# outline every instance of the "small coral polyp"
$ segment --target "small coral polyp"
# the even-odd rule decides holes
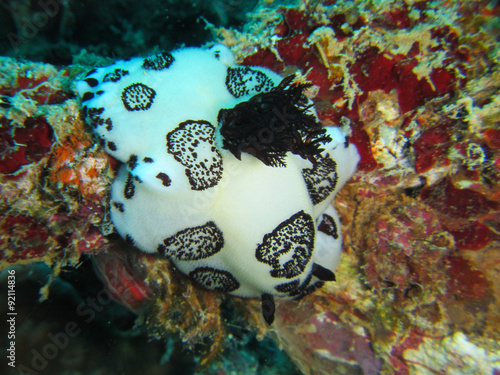
[[[178,269],[206,288],[243,297],[262,297],[264,318],[271,324],[274,317],[273,296],[281,298],[300,298],[334,279],[342,244],[339,218],[331,203],[335,195],[355,171],[359,158],[356,148],[348,142],[345,134],[337,128],[323,128],[309,102],[301,91],[308,85],[294,85],[266,68],[237,66],[228,47],[217,45],[209,49],[186,48],[145,58],[136,58],[93,70],[77,85],[85,116],[108,153],[123,162],[112,185],[111,200],[111,219],[121,236],[144,252],[157,253],[173,261]]]

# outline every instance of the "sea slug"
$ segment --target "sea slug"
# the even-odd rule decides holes
[[[264,318],[270,325],[274,318],[274,296],[281,298],[300,298],[333,280],[342,246],[339,218],[331,203],[335,195],[355,171],[359,158],[356,148],[339,128],[324,128],[317,118],[311,102],[302,92],[309,85],[293,83],[293,77],[284,78],[266,68],[237,65],[230,50],[221,44],[208,49],[188,48],[117,62],[110,66],[92,70],[76,84],[85,118],[108,153],[123,163],[112,185],[111,198],[111,219],[120,236],[141,250],[171,259],[180,270],[205,288],[244,297],[261,297]]]

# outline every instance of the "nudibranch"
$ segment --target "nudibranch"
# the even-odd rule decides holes
[[[292,77],[285,78],[263,67],[237,65],[231,51],[221,44],[208,48],[188,48],[117,62],[110,66],[93,69],[76,85],[85,118],[108,153],[123,163],[111,187],[111,219],[118,233],[128,242],[147,253],[156,253],[173,261],[177,268],[203,287],[243,297],[261,297],[264,319],[271,325],[274,318],[274,298],[300,298],[321,287],[325,281],[334,281],[342,245],[339,218],[331,203],[335,195],[355,171],[359,158],[358,152],[339,128],[321,126],[310,101],[303,92],[308,85],[292,83]]]

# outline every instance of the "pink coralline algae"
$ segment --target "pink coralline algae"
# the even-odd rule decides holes
[[[7,174],[11,174],[16,172],[24,165],[39,161],[47,152],[49,152],[53,142],[53,134],[52,129],[42,116],[37,118],[27,118],[21,126],[12,126],[11,122],[4,118],[1,119],[2,123],[0,138],[2,153],[0,160],[0,173]]]
[[[93,141],[86,131],[83,122],[78,119],[77,106],[71,98],[75,95],[65,86],[70,82],[67,69],[58,70],[50,65],[17,62],[13,59],[1,58],[0,63],[1,74],[0,90],[3,105],[0,110],[0,140],[2,147],[0,160],[1,198],[1,212],[0,253],[4,267],[13,264],[25,264],[41,261],[51,264],[62,262],[71,264],[77,261],[81,254],[103,245],[101,231],[94,225],[102,221],[103,207],[107,181],[103,178],[110,167],[106,157],[92,150]],[[81,178],[73,184],[61,176],[60,171],[62,167]]]
[[[371,225],[367,223],[370,229],[365,246],[374,250],[365,253],[366,265],[364,269],[367,282],[377,290],[383,293],[394,293],[394,298],[401,300],[425,292],[435,294],[444,292],[442,283],[446,280],[446,275],[441,275],[445,269],[444,255],[452,243],[451,236],[445,235],[442,227],[437,219],[424,205],[386,202],[387,205],[382,205],[377,216],[372,216],[373,221]]]
[[[142,275],[137,273],[137,268],[133,271],[132,265],[135,260],[130,258],[136,256],[136,253],[129,254],[117,249],[110,248],[106,251],[95,255],[94,259],[98,274],[115,300],[119,301],[123,305],[135,312],[139,312],[146,302],[152,298],[153,292],[144,280],[146,276],[144,273]]]
[[[334,303],[342,303],[341,299],[330,301],[324,297],[315,299],[315,304],[305,303],[300,304],[285,302],[281,303],[278,312],[276,326],[280,342],[286,347],[293,350],[293,356],[299,363],[302,370],[307,374],[308,369],[315,369],[322,374],[326,374],[330,371],[336,373],[351,373],[362,369],[364,374],[377,374],[381,369],[382,361],[374,354],[367,336],[363,333],[355,330],[338,315],[327,308]],[[303,340],[297,340],[297,335],[299,335],[300,327],[308,327],[307,332],[301,333]]]
[[[371,374],[500,373],[500,338],[500,265],[500,71],[498,65],[498,7],[484,1],[360,1],[322,1],[299,1],[287,8],[264,0],[243,30],[213,29],[216,41],[227,45],[243,64],[265,66],[284,76],[296,72],[302,81],[314,84],[308,91],[325,126],[343,126],[362,156],[358,171],[340,193],[335,204],[343,225],[344,249],[336,282],[300,300],[277,302],[277,321],[269,328],[260,317],[258,302],[234,298],[239,312],[262,334],[274,336],[305,374],[358,373]],[[42,261],[55,266],[75,265],[82,254],[92,256],[97,272],[116,300],[145,317],[148,332],[155,339],[176,331],[189,348],[207,341],[203,355],[207,363],[221,352],[226,338],[220,307],[223,296],[194,286],[164,261],[136,252],[133,260],[122,251],[128,246],[113,237],[108,216],[107,192],[118,162],[108,157],[84,124],[71,88],[71,79],[90,68],[76,65],[65,69],[1,58],[0,67],[0,163],[0,254],[2,269],[12,265]]]

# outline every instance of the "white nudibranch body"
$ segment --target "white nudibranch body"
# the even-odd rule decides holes
[[[269,109],[270,125],[258,129],[257,135],[267,139],[251,143],[246,137],[238,151],[225,146],[230,143],[221,134],[221,119],[233,119],[229,112],[238,104],[264,94],[287,96],[279,88],[282,77],[266,68],[235,65],[233,55],[226,46],[217,45],[209,49],[186,48],[145,58],[136,58],[93,70],[76,84],[85,117],[108,153],[123,163],[112,185],[111,198],[111,219],[116,229],[123,238],[145,252],[156,252],[172,260],[179,269],[205,288],[245,297],[263,297],[264,317],[272,323],[273,313],[272,297],[299,298],[314,291],[326,281],[333,280],[342,247],[339,218],[331,203],[335,195],[355,171],[359,158],[356,148],[348,143],[346,136],[339,128],[328,128],[322,136],[328,136],[316,155],[310,157],[295,151],[297,144],[289,150],[265,151],[267,159],[261,159],[253,144],[268,150],[280,121],[289,121],[286,126],[293,126],[294,118],[284,118],[280,108]],[[311,143],[308,133],[301,130],[300,147],[308,147]],[[316,119],[314,110],[308,107],[304,110],[307,122]],[[227,110],[228,116],[220,116],[221,109]],[[252,118],[253,113],[244,113],[245,118]],[[255,112],[270,106],[262,105]],[[238,122],[227,127],[238,127]]]

